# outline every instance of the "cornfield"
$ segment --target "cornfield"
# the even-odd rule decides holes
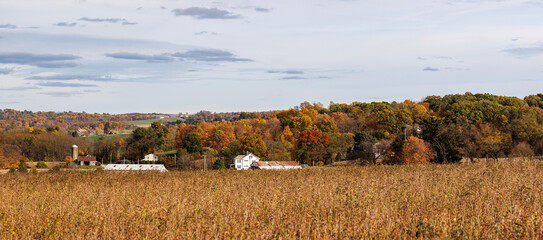
[[[309,239],[398,238],[495,239],[520,238],[543,239],[543,161],[501,161],[488,163],[441,165],[410,165],[315,168],[285,171],[185,171],[164,173],[146,172],[63,172],[32,174],[0,174],[0,239],[265,239]]]

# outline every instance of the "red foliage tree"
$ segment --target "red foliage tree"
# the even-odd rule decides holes
[[[317,161],[317,163],[322,162],[324,163],[331,159],[326,150],[330,143],[329,137],[327,135],[323,134],[317,130],[313,130],[311,131],[304,131],[300,132],[298,140],[297,149],[295,156],[298,161],[309,164],[310,162],[313,166]]]

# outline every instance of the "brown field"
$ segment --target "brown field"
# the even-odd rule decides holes
[[[58,166],[60,166],[61,167],[66,165],[66,163],[64,162],[45,162],[45,164],[49,167],[47,168],[52,168]],[[27,162],[25,163],[28,168],[34,167],[36,166],[38,162]]]
[[[31,174],[6,174],[0,176],[0,239],[224,239],[228,238],[243,239],[317,239],[388,238],[503,239],[514,238],[543,239],[543,161],[503,161],[477,164],[389,166],[315,168],[289,171],[191,171],[160,173],[70,172]]]

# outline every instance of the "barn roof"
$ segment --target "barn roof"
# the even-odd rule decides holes
[[[260,167],[297,167],[301,165],[294,161],[261,161],[253,163]]]
[[[96,161],[96,157],[94,156],[80,156],[79,158],[78,156],[78,161],[83,162],[89,162]]]

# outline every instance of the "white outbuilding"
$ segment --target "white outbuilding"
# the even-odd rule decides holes
[[[145,155],[144,157],[145,158],[140,161],[154,162],[158,161],[158,156],[154,154],[147,154],[149,155]]]

